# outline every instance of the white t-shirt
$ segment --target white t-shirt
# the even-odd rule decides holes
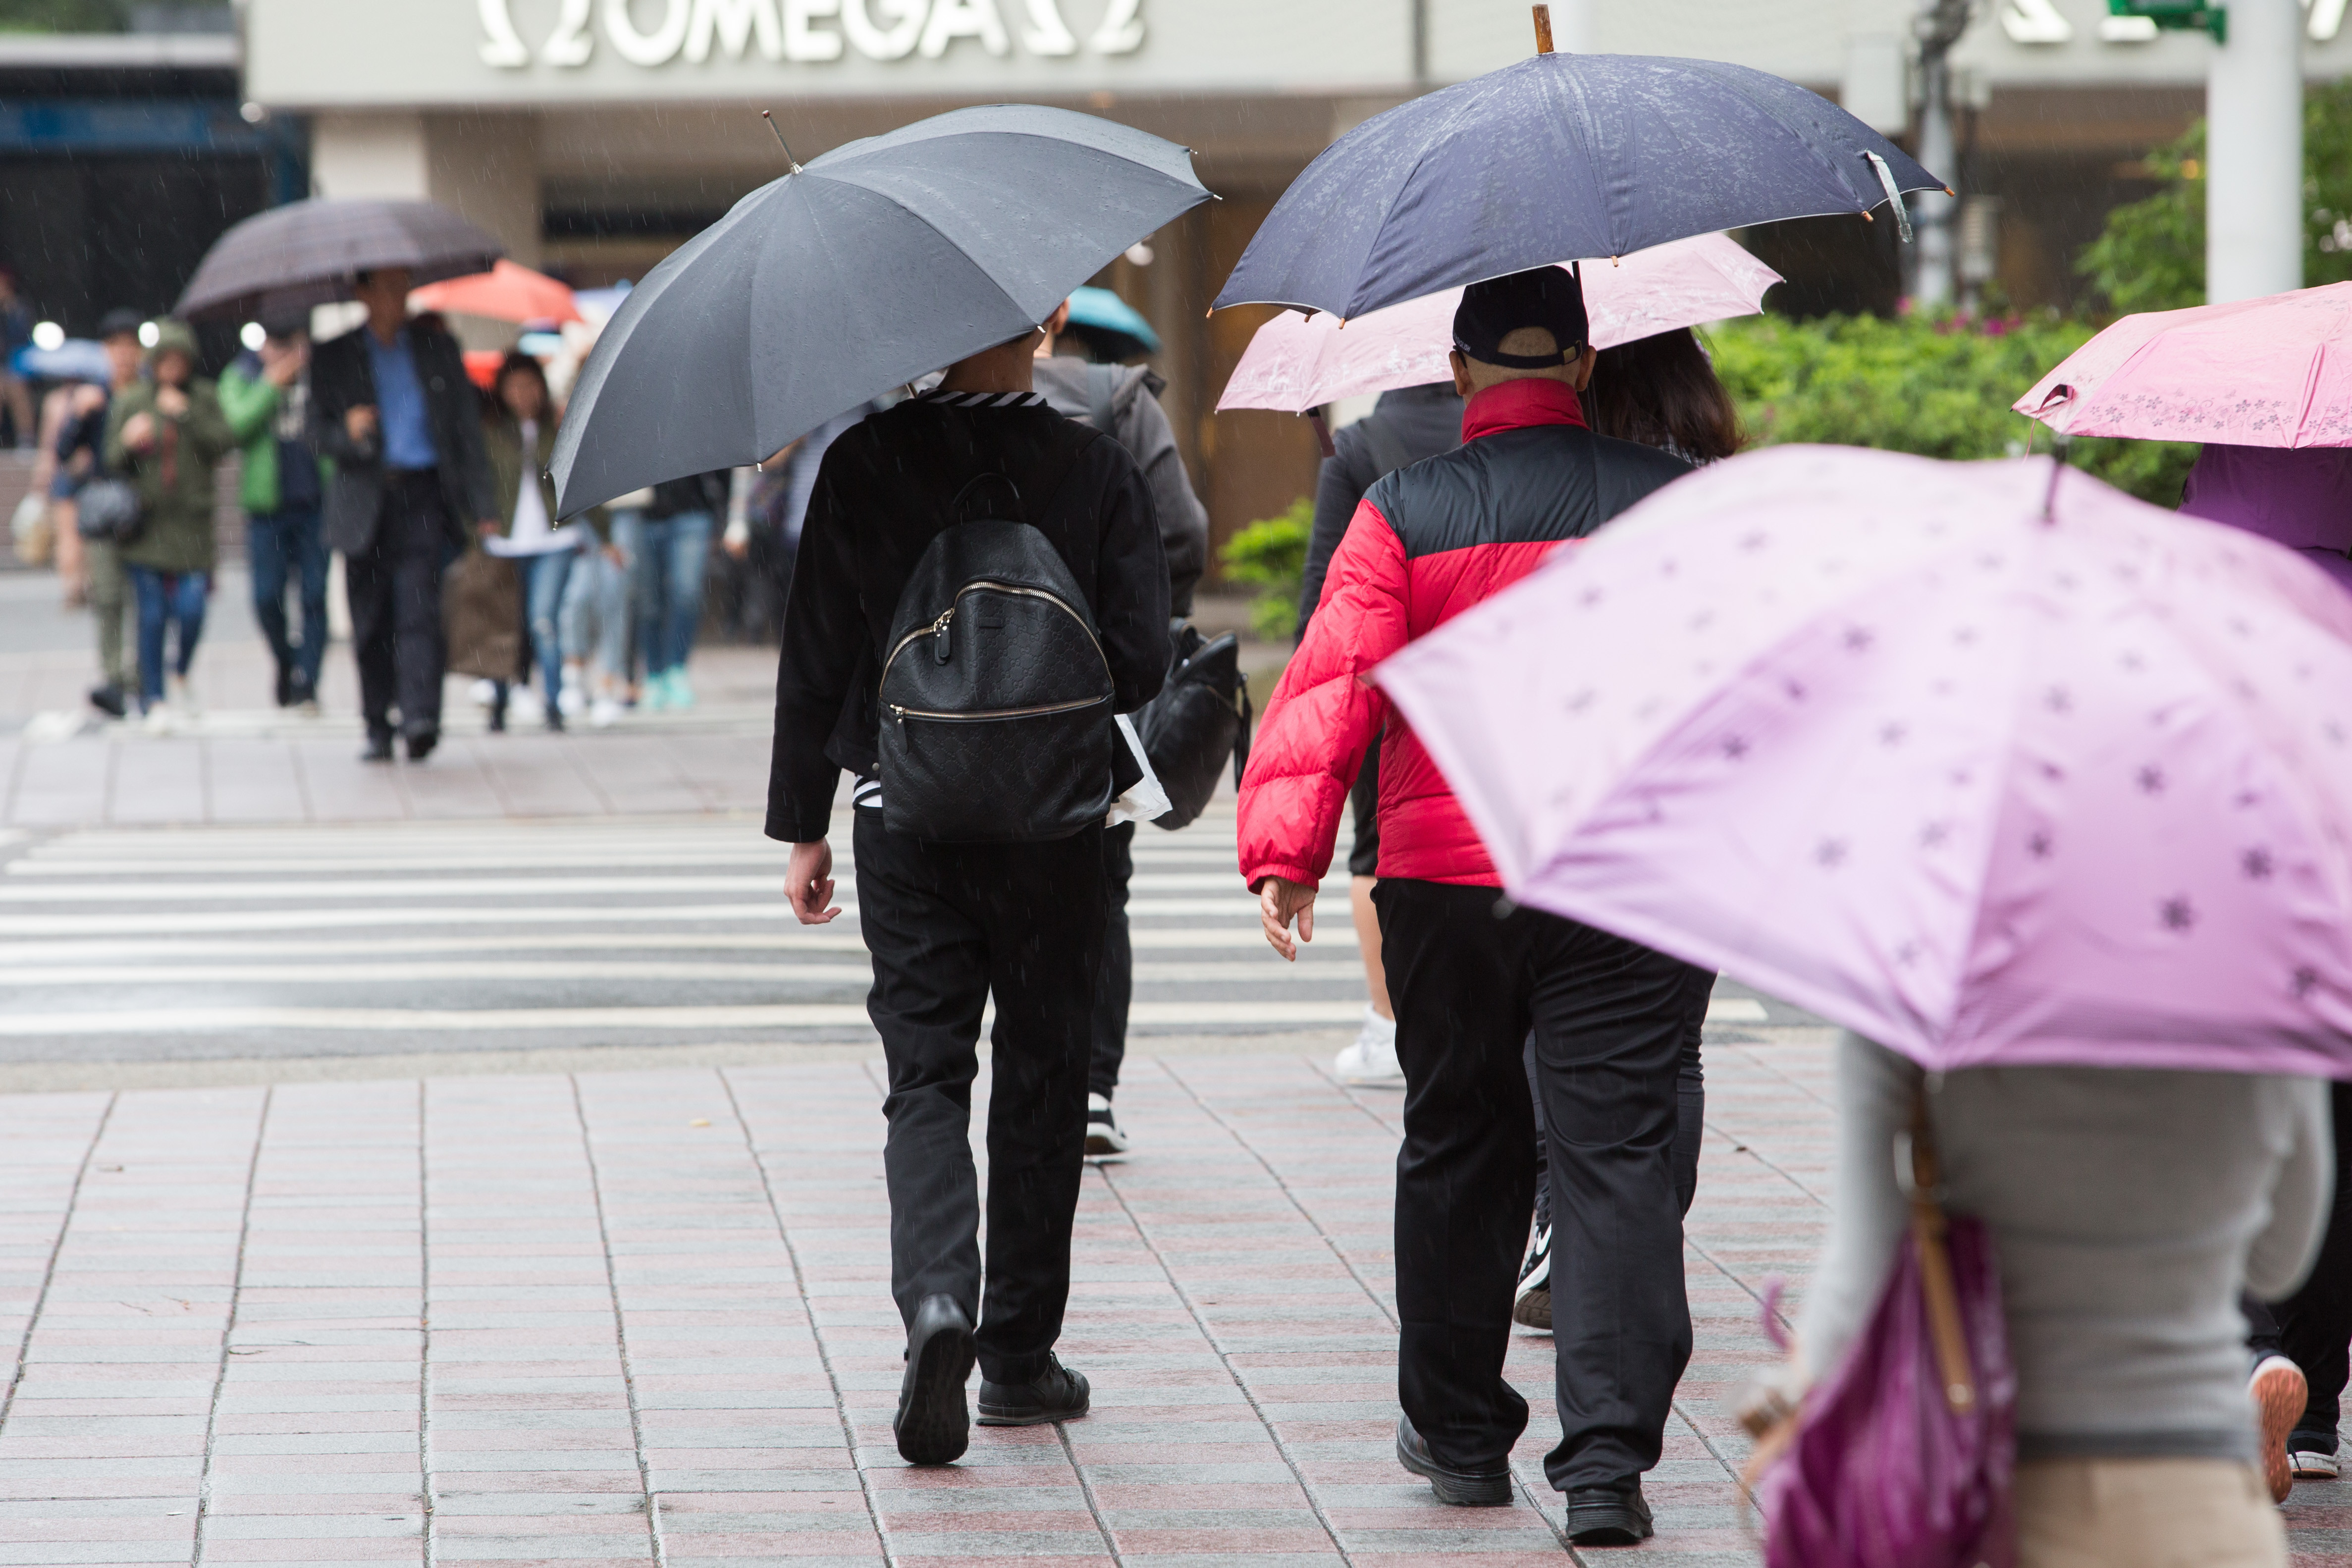
[[[491,554],[504,556],[530,556],[577,547],[577,528],[553,528],[536,474],[524,469],[508,536],[491,541],[488,547]],[[537,449],[538,425],[535,420],[522,420],[518,429],[526,465]]]

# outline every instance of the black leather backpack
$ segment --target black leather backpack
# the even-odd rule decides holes
[[[1152,821],[1163,829],[1179,830],[1196,819],[1213,796],[1222,771],[1230,758],[1238,787],[1249,751],[1253,714],[1245,675],[1239,668],[1239,641],[1231,632],[1208,639],[1195,627],[1181,620],[1171,625],[1171,665],[1161,691],[1133,717],[1139,738],[1172,808]]]
[[[1113,714],[1114,684],[1086,595],[1050,540],[1036,528],[1007,518],[1018,510],[1018,489],[1001,474],[972,479],[951,505],[960,521],[940,532],[922,554],[900,594],[879,685],[879,761],[885,822],[889,830],[940,842],[1039,842],[1063,838],[1103,820],[1110,807],[1117,733]],[[1011,503],[991,512],[984,499],[993,491]]]

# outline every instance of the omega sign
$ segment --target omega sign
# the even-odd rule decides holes
[[[752,50],[769,61],[820,63],[840,60],[849,49],[870,59],[940,58],[959,41],[970,40],[992,56],[1007,56],[1014,47],[1039,57],[1130,55],[1143,43],[1142,0],[1109,0],[1099,25],[1081,38],[1063,14],[1064,0],[563,0],[552,31],[533,48],[518,32],[507,0],[477,0],[482,29],[480,59],[491,67],[520,70],[533,63],[572,68],[588,64],[600,39],[625,60],[642,68],[661,68],[678,57],[700,64],[719,52],[740,60]],[[1009,26],[1004,11],[1018,12]]]

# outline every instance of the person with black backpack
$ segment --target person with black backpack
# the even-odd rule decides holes
[[[900,1455],[918,1465],[951,1462],[970,1442],[964,1381],[978,1360],[982,1425],[1034,1425],[1085,1415],[1090,1388],[1054,1355],[1068,1293],[1071,1232],[1083,1167],[1087,1066],[1108,912],[1102,826],[1117,795],[1141,773],[1113,721],[1156,694],[1170,667],[1168,573],[1146,481],[1117,441],[1056,414],[1032,389],[1033,331],[950,365],[940,387],[861,421],[826,452],[805,517],[784,627],[766,833],[791,845],[787,896],[803,925],[835,919],[829,825],[842,770],[851,771],[858,921],[875,971],[867,1010],[885,1045],[893,1293],[909,1334],[896,1431]],[[993,996],[987,1268],[976,1242],[982,1207],[968,1132],[979,1026]]]

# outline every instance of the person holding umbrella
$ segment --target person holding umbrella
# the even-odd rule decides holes
[[[321,344],[314,351],[311,385],[318,445],[336,464],[326,501],[322,538],[344,555],[367,738],[362,761],[392,761],[394,708],[411,762],[425,761],[439,741],[444,657],[440,580],[445,561],[464,546],[469,531],[498,531],[499,521],[477,396],[455,339],[436,317],[405,318],[411,272],[394,266],[360,273],[352,292],[369,312],[363,327]]]
[[[1394,1221],[1400,1338],[1398,1459],[1450,1504],[1507,1506],[1515,1493],[1507,1459],[1528,1413],[1502,1373],[1536,1170],[1521,1046],[1533,1027],[1550,1144],[1555,1210],[1579,1222],[1554,1243],[1567,1310],[1555,1316],[1561,1442],[1546,1458],[1547,1476],[1566,1494],[1568,1533],[1577,1544],[1630,1544],[1654,1532],[1640,1476],[1658,1462],[1674,1389],[1692,1348],[1672,1152],[1676,1123],[1676,1067],[1687,1016],[1709,979],[1703,971],[1620,937],[1530,910],[1498,910],[1496,866],[1417,740],[1357,678],[1402,647],[1533,570],[1563,541],[1580,537],[1689,469],[1679,458],[1589,433],[1578,397],[1595,363],[1581,291],[1574,273],[1549,266],[1469,286],[1455,314],[1453,371],[1465,403],[1463,447],[1387,476],[1370,489],[1333,560],[1321,606],[1272,698],[1241,788],[1238,831],[1242,875],[1259,898],[1267,940],[1287,960],[1311,934],[1317,888],[1332,858],[1339,814],[1375,734],[1382,742],[1377,908],[1407,1090]]]

